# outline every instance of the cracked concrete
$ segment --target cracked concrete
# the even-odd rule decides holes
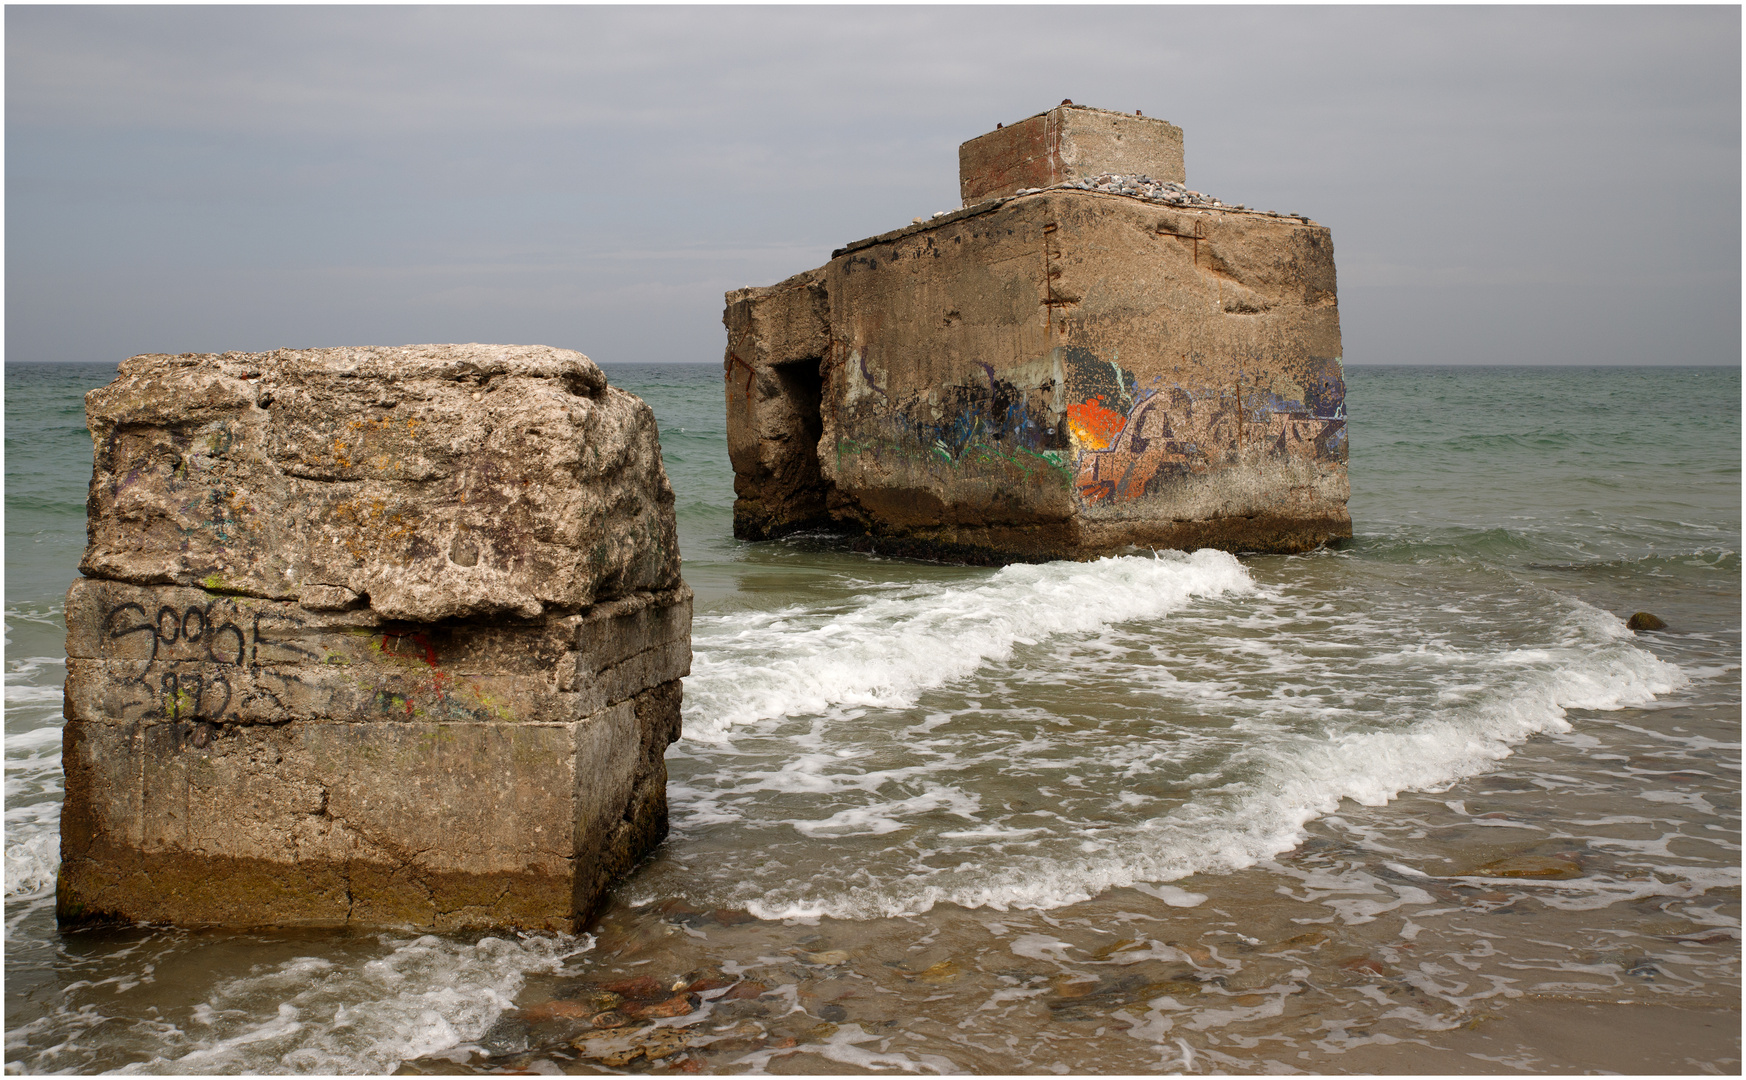
[[[691,592],[678,577],[671,500],[646,405],[609,387],[586,356],[495,345],[136,358],[88,401],[96,454],[86,575],[68,591],[63,861],[57,908],[61,921],[130,920],[199,925],[376,925],[579,929],[609,884],[666,834],[664,748],[679,735],[680,679],[689,671]],[[375,492],[379,506],[355,512],[360,484]]]

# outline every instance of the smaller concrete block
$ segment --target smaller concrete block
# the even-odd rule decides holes
[[[67,777],[57,911],[62,923],[110,920],[229,926],[377,924],[434,929],[517,927],[577,931],[611,884],[666,834],[664,748],[679,735],[680,678],[689,671],[691,593],[680,578],[672,499],[649,406],[611,386],[585,355],[537,346],[443,345],[130,358],[114,382],[86,396],[95,460],[88,501],[89,545],[67,602],[64,764]]]
[[[1182,129],[1166,121],[1087,107],[1065,105],[967,141],[959,147],[962,205],[1008,196],[1027,188],[1037,188],[1103,173],[1150,176],[1153,180],[1186,183]]]

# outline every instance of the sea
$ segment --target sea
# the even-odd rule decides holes
[[[754,544],[735,540],[719,365],[603,365],[611,381],[653,405],[676,502],[685,576],[698,595],[682,739],[668,750],[671,836],[623,882],[586,934],[56,928],[53,913],[62,777],[63,594],[77,574],[91,461],[81,395],[113,378],[112,365],[8,363],[5,368],[5,1068],[8,1073],[1332,1072],[1388,1060],[1401,1072],[1535,1004],[1654,1009],[1674,1050],[1655,1072],[1738,1071],[1741,848],[1741,388],[1739,367],[1347,367],[1353,540],[1302,556],[1135,550],[1092,561],[976,568],[860,553],[825,533]],[[1543,1044],[1499,1038],[1466,1065],[1502,1072],[1559,1068]],[[652,986],[683,1002],[643,1026],[593,1012]],[[1678,1029],[1719,1010],[1736,1025],[1731,1058]],[[1626,628],[1638,610],[1665,621],[1658,632]]]

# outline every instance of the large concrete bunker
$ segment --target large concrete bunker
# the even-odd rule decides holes
[[[727,293],[725,375],[730,455],[736,475],[735,535],[748,540],[815,528],[847,531],[881,551],[992,563],[1087,557],[1137,546],[1295,553],[1350,535],[1343,376],[1330,231],[1306,218],[1232,206],[1185,188],[1181,129],[1160,120],[1066,105],[967,142],[960,148],[961,209],[843,247],[828,264],[771,286]]]

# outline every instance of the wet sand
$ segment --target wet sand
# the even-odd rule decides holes
[[[1316,931],[1240,951],[1188,941],[1139,949],[1120,937],[1093,953],[1074,948],[1085,926],[1011,925],[959,911],[946,918],[809,926],[746,922],[733,912],[692,913],[674,906],[657,918],[623,909],[603,919],[589,977],[537,980],[476,1051],[409,1063],[401,1072],[768,1072],[786,1074],[929,1072],[1100,1074],[1164,1072],[1445,1074],[1600,1072],[1639,1074],[1738,1074],[1741,1012],[1726,1001],[1674,1005],[1499,996],[1429,1015],[1438,1006],[1373,951],[1338,960],[1359,943],[1342,934],[1315,942]],[[965,919],[1008,936],[975,950],[944,947],[942,931],[966,931]],[[723,950],[747,957],[746,971],[735,973]],[[1122,913],[1108,908],[1093,917],[1113,925]],[[1381,999],[1367,1017],[1353,1000]],[[672,968],[694,962],[705,964],[670,979]]]
[[[1550,1000],[1516,1000],[1497,1005],[1459,1028],[1417,1041],[1355,1048],[1335,1058],[1305,1059],[1305,1071],[1389,1074],[1483,1074],[1504,1072],[1738,1075],[1741,1069],[1741,1014],[1738,1009],[1681,1007]]]

